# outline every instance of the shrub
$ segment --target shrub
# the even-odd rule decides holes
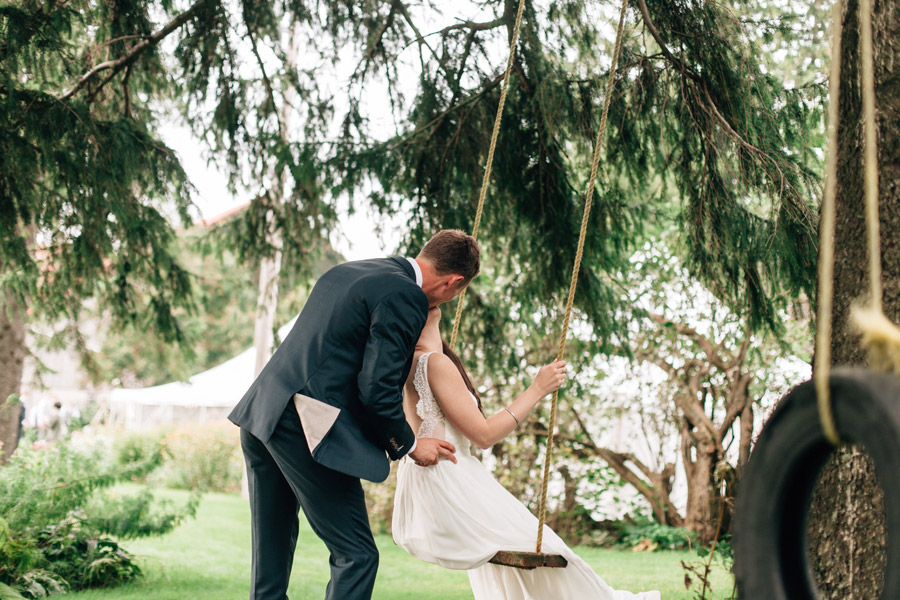
[[[54,573],[41,569],[35,569],[21,575],[17,581],[18,590],[12,589],[17,593],[21,590],[21,594],[12,597],[25,599],[42,598],[57,593],[65,593],[70,589],[66,582],[60,579]]]
[[[212,424],[174,430],[167,434],[160,442],[163,459],[162,468],[154,474],[153,481],[169,487],[198,491],[235,492],[240,490],[242,472],[241,468],[242,460],[237,428],[229,424]]]
[[[142,482],[146,481],[148,474],[158,468],[163,462],[163,455],[161,442],[162,432],[151,433],[141,432],[139,433],[131,433],[116,440],[113,446],[114,462],[121,467],[127,467],[128,465],[143,464],[146,468],[132,475],[132,481]]]
[[[141,572],[132,555],[120,548],[117,542],[87,525],[83,515],[74,513],[58,524],[46,527],[37,536],[37,545],[48,562],[47,571],[57,576],[73,589],[80,589],[100,587],[111,587],[134,579],[140,576]]]
[[[631,522],[622,522],[619,531],[619,545],[631,548],[638,548],[646,550],[669,549],[682,549],[696,544],[696,534],[686,529],[666,525],[653,521],[646,517],[640,517]]]
[[[97,451],[76,451],[61,443],[41,450],[20,448],[0,471],[0,582],[0,598],[12,597],[9,587],[25,598],[38,598],[70,589],[115,585],[139,576],[140,570],[132,558],[108,534],[113,534],[124,539],[163,533],[194,514],[197,504],[196,497],[184,507],[175,507],[170,503],[153,502],[151,494],[146,491],[134,496],[100,496],[98,492],[118,482],[126,481],[153,468],[153,461],[144,458],[124,463],[106,459]]]
[[[194,516],[199,502],[199,495],[192,495],[185,507],[178,508],[171,500],[156,500],[150,491],[145,489],[134,495],[106,494],[94,497],[87,505],[86,514],[82,516],[85,523],[91,529],[123,539],[131,539],[166,534],[187,519]]]

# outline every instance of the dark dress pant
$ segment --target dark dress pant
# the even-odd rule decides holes
[[[367,600],[371,598],[378,565],[378,553],[370,528],[363,490],[359,479],[322,466],[312,459],[294,404],[289,402],[270,440],[266,444],[242,428],[241,443],[247,468],[252,522],[252,551],[251,600],[288,600],[287,591],[298,533],[298,511],[302,509],[312,529],[323,541],[330,552],[331,579],[326,589],[325,600]]]

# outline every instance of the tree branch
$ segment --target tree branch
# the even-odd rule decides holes
[[[259,53],[258,48],[257,40],[249,20],[247,1],[242,1],[242,19],[246,28],[251,45],[251,49],[260,70],[265,90],[279,129],[279,133],[284,140],[288,133],[285,128],[279,115],[272,84],[267,74],[264,63]]]
[[[101,83],[92,95],[105,85],[117,74],[135,62],[139,56],[151,47],[157,44],[168,35],[183,25],[196,15],[203,6],[211,2],[213,0],[198,0],[195,4],[180,14],[161,29],[147,37],[130,49],[128,53],[115,60],[106,61],[95,66],[82,76],[76,85],[70,90],[57,98],[60,101],[64,102],[73,96],[86,86],[96,75],[108,69],[112,71]]]
[[[506,23],[506,17],[501,17],[491,21],[481,22],[465,21],[445,27],[438,31],[426,35],[425,37],[436,35],[444,36],[450,32],[456,30],[467,29],[471,32],[474,32],[488,30],[500,27]]]
[[[681,72],[697,82],[701,82],[700,77],[695,73],[689,69],[685,63],[673,55],[662,38],[659,32],[656,28],[650,16],[648,8],[645,0],[638,0],[639,7],[642,17],[647,28],[659,47],[664,56],[673,64],[678,67]]]
[[[743,414],[746,408],[752,406],[752,399],[749,393],[749,385],[752,377],[748,374],[742,374],[733,381],[730,400],[726,408],[726,414],[719,428],[719,438],[723,439],[727,432],[731,427],[738,416]]]
[[[393,0],[393,5],[397,7],[403,17],[414,33],[419,44],[425,46],[436,60],[440,69],[443,71],[448,81],[452,79],[451,75],[447,70],[443,62],[433,49],[428,43],[415,24],[412,19],[405,4],[400,0]]]
[[[749,459],[753,433],[754,424],[753,419],[753,407],[752,402],[746,403],[740,418],[740,429],[739,452],[738,461],[736,469],[738,478],[742,476],[743,469]]]
[[[716,428],[705,412],[699,400],[699,386],[691,381],[691,375],[687,373],[687,378],[683,385],[688,385],[688,393],[683,391],[673,394],[673,400],[687,420],[702,433],[700,437],[715,444]],[[679,371],[660,356],[646,351],[635,353],[638,358],[656,365],[666,372],[670,379],[680,380]]]
[[[662,315],[648,311],[647,314],[650,319],[662,326],[669,324],[673,325],[677,333],[695,341],[704,353],[711,364],[724,371],[728,371],[729,365],[722,357],[718,351],[717,346],[713,344],[710,340],[686,324],[669,319]]]
[[[656,473],[648,467],[631,453],[617,453],[611,450],[598,446],[594,441],[589,431],[577,411],[572,412],[582,434],[589,440],[585,442],[563,434],[556,434],[556,438],[580,444],[602,458],[611,467],[650,502],[659,520],[664,523],[680,527],[683,523],[683,519],[673,505],[669,496],[675,471],[675,465],[669,462],[660,473]],[[638,476],[625,463],[630,462],[638,468],[650,482],[645,481]]]
[[[707,100],[706,104],[712,114],[721,124],[728,134],[736,139],[739,144],[753,153],[767,158],[766,154],[760,149],[745,140],[731,125],[718,109],[709,91],[705,81],[696,73],[689,69],[685,63],[675,56],[668,48],[654,24],[650,16],[645,0],[638,0],[639,8],[646,27],[660,48],[664,56],[686,76],[698,84]]]
[[[476,94],[459,103],[447,109],[428,122],[389,146],[388,150],[393,151],[402,144],[407,142],[427,129],[438,123],[449,114],[480,98],[503,80],[504,74],[501,73]]]
[[[354,71],[354,73],[358,72],[361,66],[366,65],[363,69],[363,75],[368,68],[368,64],[372,58],[377,47],[381,42],[385,33],[393,22],[395,12],[396,4],[392,3],[388,14],[374,39],[367,50],[364,56],[360,61]]]
[[[129,65],[123,78],[122,82],[124,102],[124,114],[126,118],[130,118],[131,109],[130,94],[128,85],[132,71],[133,65]]]

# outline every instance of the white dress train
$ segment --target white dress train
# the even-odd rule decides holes
[[[542,551],[562,555],[569,561],[566,568],[542,568],[527,570],[495,565],[487,562],[498,550],[534,551],[538,520],[520,502],[498,483],[478,459],[471,455],[469,442],[445,418],[431,391],[427,378],[428,353],[419,358],[414,376],[414,384],[419,396],[416,412],[423,420],[417,436],[445,439],[456,446],[458,465],[446,460],[429,467],[419,467],[407,456],[401,460],[398,469],[392,526],[394,541],[415,557],[447,568],[467,570],[475,600],[660,600],[659,592],[632,593],[612,589],[548,527],[544,527]]]

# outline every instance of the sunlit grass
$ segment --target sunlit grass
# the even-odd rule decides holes
[[[68,596],[77,600],[186,600],[190,599],[229,600],[245,598],[249,595],[250,547],[249,509],[246,501],[236,496],[209,493],[202,501],[196,518],[164,537],[123,542],[126,549],[137,555],[145,576],[138,582],[114,589],[79,592]],[[416,560],[394,545],[389,536],[376,536],[381,558],[374,598],[382,600],[459,600],[472,598],[466,573],[448,570]],[[694,597],[685,590],[681,560],[689,562],[698,560],[695,554],[680,552],[641,553],[581,547],[579,552],[609,584],[616,588],[637,591],[652,589],[661,590],[663,600],[687,600]],[[301,519],[301,528],[289,594],[291,600],[323,599],[328,576],[327,550]],[[713,578],[717,598],[731,597],[731,576],[719,569]],[[184,500],[186,493],[165,491],[165,495]]]

